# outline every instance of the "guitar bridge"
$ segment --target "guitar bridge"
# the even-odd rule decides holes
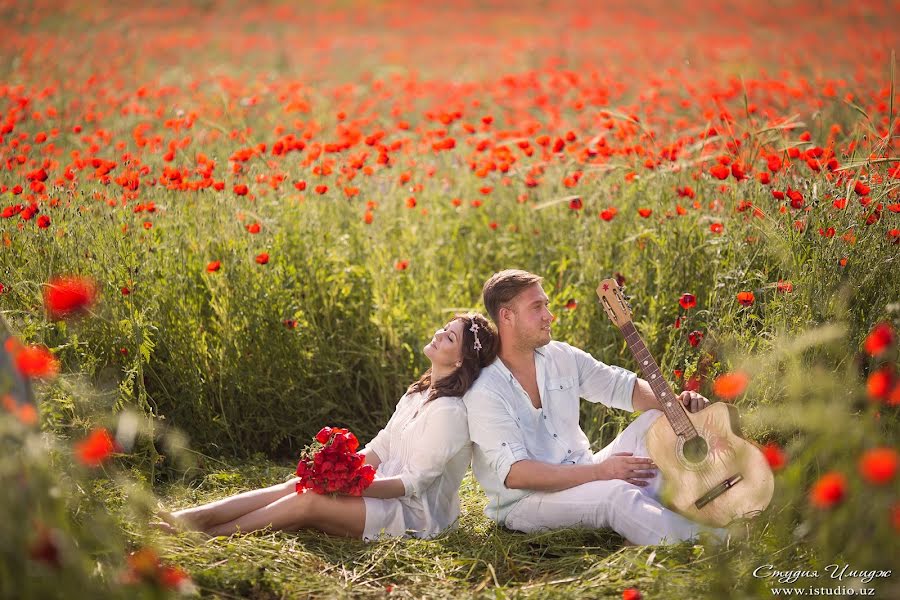
[[[736,474],[726,479],[695,501],[694,505],[695,505],[697,509],[701,509],[743,479],[742,474]]]

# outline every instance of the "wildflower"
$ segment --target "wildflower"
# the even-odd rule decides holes
[[[679,300],[679,304],[683,309],[688,310],[696,306],[696,298],[693,294],[687,293],[683,293]]]
[[[782,469],[785,465],[787,461],[786,455],[782,448],[775,442],[769,442],[761,449],[768,463],[774,472],[775,471]]]
[[[793,285],[791,281],[785,281],[779,280],[776,285],[777,292],[788,294],[793,292]]]
[[[895,382],[895,377],[892,369],[889,365],[885,365],[869,375],[867,382],[867,390],[869,395],[872,400],[882,400],[887,399],[890,392]]]
[[[688,337],[690,345],[693,347],[697,347],[702,340],[704,336],[703,331],[695,330],[690,332]]]
[[[402,271],[407,269],[409,265],[409,261],[407,260],[397,260],[394,265],[395,270]]]
[[[253,223],[251,224],[246,226],[246,230],[251,234],[257,234],[261,231],[261,226],[257,223]]]
[[[219,271],[221,267],[221,261],[216,260],[208,263],[206,268],[207,272],[212,273]]]
[[[824,475],[815,483],[810,491],[809,498],[812,505],[818,508],[826,509],[830,509],[842,502],[845,496],[847,485],[845,477],[840,472],[829,472]]]
[[[726,400],[731,400],[742,394],[746,387],[749,379],[748,374],[738,371],[721,375],[714,380],[713,388],[716,395]]]
[[[255,257],[255,262],[261,265],[266,265],[269,261],[269,254],[264,252],[259,254]]]
[[[114,453],[120,450],[117,444],[108,431],[104,428],[97,428],[84,440],[75,443],[74,448],[77,459],[84,465],[94,467],[98,466],[107,459]]]
[[[724,227],[721,223],[715,222],[710,225],[710,231],[715,234],[719,234],[723,232]]]
[[[639,208],[638,211],[639,215],[643,218],[647,218],[651,216],[652,212],[652,210],[648,208]]]
[[[574,310],[577,306],[577,302],[574,298],[570,298],[567,302],[565,306],[566,309],[570,310]]]
[[[642,596],[639,590],[635,588],[628,588],[623,591],[622,596],[622,600],[641,600]]]
[[[574,211],[580,211],[583,207],[583,203],[582,198],[578,197],[569,201],[569,208]]]
[[[51,223],[50,217],[46,215],[42,215],[38,217],[36,222],[37,226],[42,229],[45,229],[49,227]]]
[[[86,310],[93,304],[96,296],[96,289],[94,284],[90,279],[76,276],[57,277],[50,281],[44,291],[44,301],[45,307],[53,319],[64,318]]]
[[[739,304],[743,306],[748,307],[753,305],[755,301],[755,297],[753,291],[743,291],[738,293],[736,297]]]
[[[859,471],[863,478],[869,483],[873,485],[883,485],[890,482],[894,477],[896,473],[898,465],[898,452],[892,448],[886,447],[881,447],[868,450],[861,457],[858,464]]]
[[[245,196],[248,194],[249,190],[248,186],[245,184],[236,184],[233,188],[234,193],[239,196]]]
[[[887,322],[881,322],[874,327],[867,337],[864,343],[864,350],[871,356],[877,356],[884,352],[893,342],[895,337],[891,324]]]

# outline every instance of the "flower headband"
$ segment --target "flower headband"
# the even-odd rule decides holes
[[[482,346],[477,334],[479,327],[478,323],[472,318],[472,324],[469,330],[473,332],[473,334],[475,341],[473,346],[476,352],[480,350]]]

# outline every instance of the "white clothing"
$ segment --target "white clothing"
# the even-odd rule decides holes
[[[696,537],[702,530],[722,539],[726,530],[707,528],[662,506],[658,500],[662,478],[657,470],[657,476],[647,480],[647,487],[637,486],[620,479],[594,481],[557,492],[534,492],[516,503],[506,516],[505,525],[510,529],[527,532],[568,527],[611,528],[631,542],[640,545],[654,545],[667,542],[672,543]],[[636,456],[645,457],[649,456],[644,440],[647,429],[664,414],[658,410],[650,410],[643,413],[622,432],[615,440],[591,457],[591,462],[600,463],[618,452],[631,452]]]
[[[382,535],[396,536],[431,537],[453,525],[460,514],[459,487],[471,460],[471,444],[469,438],[465,406],[460,397],[440,397],[428,403],[425,392],[404,395],[400,400],[394,413],[387,424],[365,448],[375,453],[381,461],[376,471],[376,478],[400,477],[405,489],[405,495],[400,498],[383,499],[364,497],[366,515],[363,539],[372,541]]]
[[[518,501],[534,492],[527,490],[509,489],[504,484],[512,463],[527,459],[553,464],[587,464],[593,460],[589,442],[579,425],[580,398],[629,411],[633,410],[631,397],[637,376],[633,372],[597,361],[590,354],[561,342],[553,341],[534,351],[537,381],[542,407],[535,409],[527,393],[499,358],[482,371],[464,398],[473,448],[473,472],[489,499],[485,515],[502,525],[507,514]]]

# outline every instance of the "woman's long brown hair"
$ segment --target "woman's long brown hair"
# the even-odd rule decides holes
[[[483,368],[491,364],[496,357],[499,349],[499,337],[490,322],[482,315],[478,313],[456,314],[451,321],[460,320],[464,322],[462,345],[462,364],[450,374],[435,382],[431,381],[432,369],[430,368],[406,390],[408,394],[420,392],[432,387],[427,402],[443,396],[463,396],[475,381]],[[471,331],[473,321],[478,325],[477,334],[481,347],[478,351],[474,347],[476,334]]]

